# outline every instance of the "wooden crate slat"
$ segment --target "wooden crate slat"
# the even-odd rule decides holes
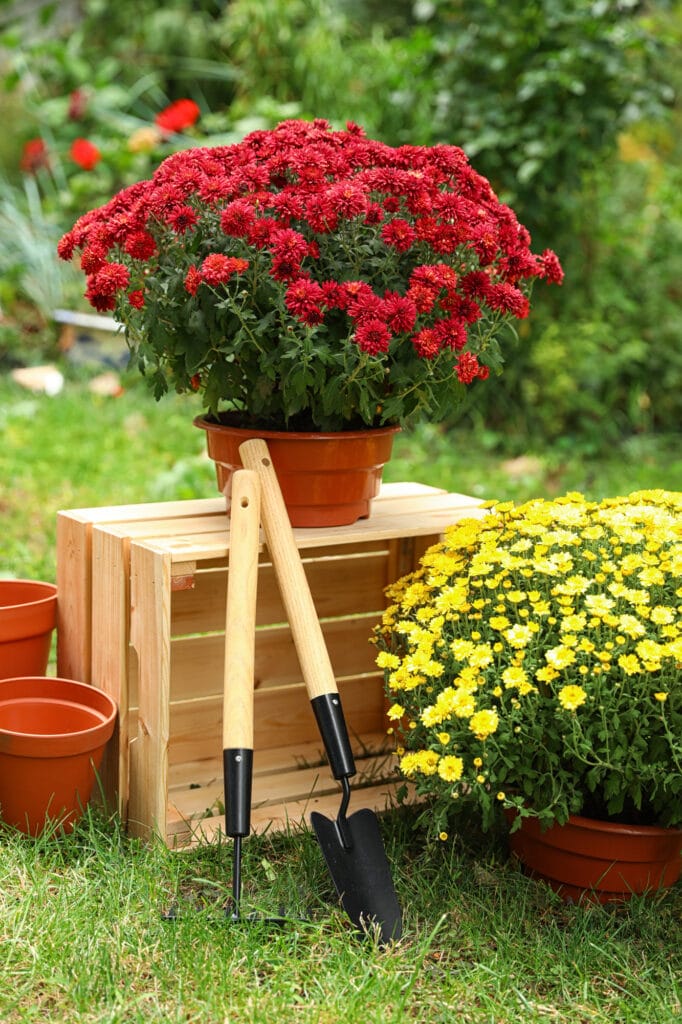
[[[202,694],[222,693],[225,653],[224,633],[172,639],[171,695],[173,700],[190,699]],[[373,614],[322,621],[322,629],[335,675],[342,676],[372,671],[375,664],[375,649],[369,642],[373,626],[378,618],[378,612]],[[303,679],[290,627],[286,624],[261,628],[257,632],[255,652],[255,685],[258,691],[296,683]]]
[[[460,503],[453,504],[453,494],[426,494],[422,499],[422,505],[405,502],[399,509],[366,519],[346,527],[312,528],[296,528],[295,533],[297,545],[301,551],[324,544],[341,546],[366,540],[390,539],[406,535],[419,535],[441,533],[447,526],[464,517],[480,518],[488,512],[480,507],[480,500],[462,496]],[[226,558],[229,544],[229,535],[221,532],[202,534],[196,537],[190,534],[169,538],[164,547],[173,560],[182,561],[209,557]]]
[[[321,765],[327,763],[322,740],[319,736],[309,742],[255,750],[253,767],[254,777],[260,775],[266,776],[310,766]],[[169,793],[176,789],[185,789],[188,785],[200,787],[213,784],[218,779],[222,780],[223,767],[222,752],[215,751],[214,755],[197,760],[169,765]],[[361,736],[351,735],[350,740],[354,755],[357,759],[389,754],[393,751],[394,743],[385,730],[378,732],[365,734]]]
[[[328,765],[318,765],[308,768],[293,768],[273,773],[253,775],[252,807],[256,809],[293,800],[303,800],[311,794],[336,793],[339,801],[341,792],[337,782],[332,778]],[[210,811],[214,814],[224,813],[224,791],[222,771],[203,787],[184,786],[169,790],[169,803],[182,807],[183,816],[194,820]],[[396,771],[397,761],[395,755],[386,753],[356,761],[357,773],[352,780],[352,787],[355,795],[353,803],[360,801],[363,787],[397,780]]]
[[[252,809],[251,818],[252,832],[257,834],[273,831],[285,831],[290,828],[295,831],[302,827],[308,830],[311,811],[316,811],[334,819],[338,813],[339,797],[335,792],[317,795],[313,793],[304,799],[287,801],[282,803]],[[222,814],[190,822],[176,806],[168,806],[168,841],[171,846],[195,845],[200,842],[216,842],[219,835],[224,836],[224,820]],[[361,789],[353,799],[350,810],[357,810],[364,806],[380,814],[397,806],[396,783],[385,782],[375,786]],[[413,788],[408,785],[408,800],[412,803],[416,801]]]
[[[128,538],[120,539],[94,528],[92,534],[93,577],[92,582],[92,626],[91,683],[108,693],[118,704],[119,714],[115,732],[105,752],[100,773],[102,792],[107,805],[117,807],[125,820],[128,783],[129,710],[131,702],[128,684],[130,586],[128,573],[129,551],[130,544]]]
[[[149,835],[153,830],[165,835],[166,829],[168,759],[167,754],[170,735],[170,559],[151,550],[133,546],[131,550],[131,607],[136,612],[131,621],[131,641],[138,651],[139,704],[136,743],[130,747],[130,771],[137,784],[129,788],[129,818],[134,834]]]
[[[58,591],[57,620],[57,663],[58,673],[61,677],[89,683],[91,679],[90,663],[91,659],[91,571],[89,526],[76,517],[59,513],[57,517],[57,547],[58,553],[56,579]]]
[[[383,547],[345,559],[337,558],[322,558],[305,560],[305,571],[319,617],[337,616],[374,611],[385,606],[383,591],[388,581],[388,549]],[[228,571],[196,572],[192,589],[179,591],[173,596],[171,628],[174,637],[201,632],[219,631],[224,629]],[[266,562],[259,564],[257,614],[257,625],[286,622],[286,616],[272,564]]]
[[[316,741],[319,736],[305,686],[297,685],[256,692],[254,696],[255,716],[255,750],[259,751],[272,747],[281,747],[284,739],[295,750],[297,745]],[[222,694],[202,699],[171,704],[169,709],[170,723],[167,757],[169,764],[185,764],[199,760],[210,752],[221,750]],[[378,674],[373,677],[361,677],[338,681],[350,735],[359,735],[381,731],[385,724],[384,709],[383,677]]]

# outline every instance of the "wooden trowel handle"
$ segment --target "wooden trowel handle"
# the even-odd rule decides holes
[[[223,749],[253,749],[253,704],[255,645],[256,599],[259,549],[260,511],[260,488],[257,474],[248,470],[237,470],[232,478],[229,568],[227,596],[223,718]]]
[[[260,481],[264,531],[269,552],[274,565],[282,597],[310,699],[323,695],[339,692],[310,590],[294,537],[276,474],[265,441],[254,439],[243,443],[239,449],[243,465],[257,473]]]

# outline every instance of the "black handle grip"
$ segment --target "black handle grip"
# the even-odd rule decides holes
[[[356,774],[355,766],[340,698],[337,692],[322,695],[313,699],[311,703],[323,741],[334,779],[346,778]]]
[[[227,835],[232,838],[249,836],[250,831],[250,816],[252,792],[253,760],[253,750],[245,748],[232,748],[223,750],[224,781],[225,789],[225,823]]]

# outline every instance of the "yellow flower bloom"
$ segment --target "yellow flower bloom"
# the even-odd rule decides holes
[[[376,663],[379,668],[383,668],[394,669],[398,668],[400,664],[400,660],[397,655],[386,651],[380,651],[376,658]]]
[[[545,652],[545,658],[548,664],[555,669],[560,670],[574,663],[576,659],[575,651],[563,645],[559,645]]]
[[[459,780],[462,776],[464,768],[463,760],[459,757],[452,755],[441,757],[438,763],[438,775],[446,782],[452,783]]]
[[[601,593],[587,595],[585,598],[585,605],[589,613],[592,615],[601,617],[611,612],[615,604],[614,600]]]
[[[567,710],[574,711],[586,701],[587,697],[585,690],[581,687],[573,684],[569,684],[561,689],[558,694],[559,703]]]
[[[469,720],[469,728],[479,740],[483,740],[496,731],[499,723],[498,712],[493,709],[485,709],[475,713]]]
[[[400,764],[400,768],[403,773],[409,777],[415,774],[423,774],[428,776],[436,774],[439,759],[439,755],[436,752],[424,750],[406,753],[401,759]]]
[[[401,705],[395,702],[387,711],[387,717],[392,720],[399,720],[404,716],[405,712],[405,708]]]
[[[150,126],[144,126],[137,129],[129,136],[127,146],[128,150],[133,153],[147,153],[152,151],[161,141],[161,133],[156,127]]]
[[[663,703],[668,699],[668,693],[663,691],[654,693],[654,699],[660,702]]]
[[[621,655],[618,659],[618,666],[628,675],[637,675],[641,673],[642,667],[638,659],[635,655]]]
[[[527,646],[533,637],[533,631],[528,625],[520,624],[515,624],[503,634],[511,646],[515,648],[521,648]]]
[[[665,606],[657,606],[651,609],[650,616],[651,621],[658,625],[670,624],[674,621],[675,615],[673,609]]]

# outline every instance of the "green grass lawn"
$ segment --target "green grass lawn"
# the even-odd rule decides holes
[[[244,860],[246,909],[309,914],[309,919],[280,928],[227,921],[221,909],[229,889],[230,846],[202,847],[190,853],[172,853],[159,843],[145,847],[124,837],[116,826],[90,814],[73,837],[33,841],[6,834],[0,839],[0,961],[5,982],[0,988],[0,1020],[13,1022],[228,1022],[327,1024],[401,1024],[405,1021],[472,1024],[525,1024],[545,1021],[575,1024],[674,1024],[682,1013],[682,890],[632,901],[628,907],[563,904],[553,892],[521,875],[498,843],[462,839],[428,842],[407,813],[394,811],[382,823],[405,918],[405,935],[399,945],[382,950],[370,940],[359,941],[335,904],[317,845],[310,833],[247,839]],[[163,910],[177,901],[180,915],[174,923],[162,920]]]
[[[306,911],[311,919],[276,930],[228,923],[220,909],[229,891],[231,847],[225,844],[178,854],[157,841],[145,846],[125,836],[117,823],[90,812],[73,836],[29,839],[0,830],[0,1019],[7,1024],[58,1021],[98,1024],[177,1022],[337,1024],[389,1024],[406,1021],[475,1024],[672,1024],[682,1019],[682,887],[619,907],[563,904],[549,889],[524,877],[507,857],[503,835],[487,839],[467,829],[443,842],[429,838],[413,811],[402,809],[381,820],[405,921],[405,937],[386,951],[356,939],[335,901],[318,846],[310,832],[250,838],[245,843],[244,869],[246,909]],[[204,434],[190,425],[198,406],[173,397],[156,405],[136,381],[119,398],[97,398],[81,380],[71,379],[58,397],[35,396],[0,378],[0,574],[55,579],[55,517],[57,509],[215,495],[214,469],[204,455]],[[682,452],[679,439],[639,438],[624,444],[608,458],[586,459],[567,443],[551,450],[528,442],[523,458],[505,460],[482,435],[424,428],[399,437],[386,479],[418,481],[484,497],[524,499],[578,490],[593,498],[644,488],[682,489]],[[181,909],[177,922],[163,921],[162,910],[175,902]],[[351,808],[363,806],[357,793]]]

